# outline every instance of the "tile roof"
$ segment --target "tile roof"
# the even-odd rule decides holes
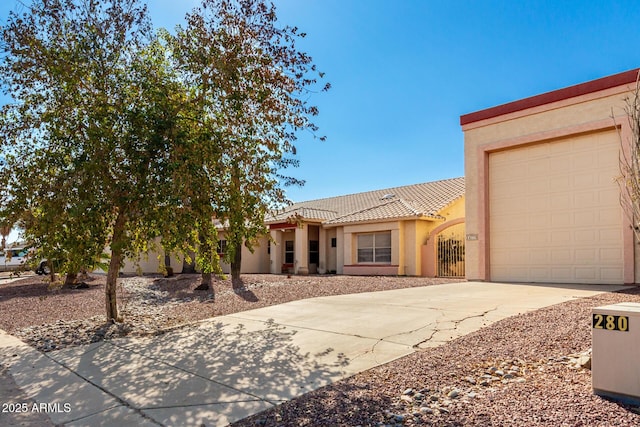
[[[277,213],[266,222],[271,223],[281,222],[296,216],[306,220],[316,220],[328,225],[417,217],[436,217],[439,211],[457,199],[464,195],[465,187],[464,177],[456,178],[366,192],[296,203]]]
[[[336,217],[338,212],[329,210],[309,207],[304,206],[304,203],[298,203],[288,207],[283,211],[274,216],[274,220],[279,221],[298,216],[309,220],[328,220]]]

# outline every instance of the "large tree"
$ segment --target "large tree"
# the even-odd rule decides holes
[[[181,135],[178,112],[184,100],[178,80],[169,73],[162,44],[153,41],[146,8],[134,0],[34,0],[29,9],[20,14],[12,13],[1,31],[5,57],[0,66],[0,74],[5,92],[16,101],[3,107],[0,125],[0,139],[5,160],[0,167],[2,218],[22,221],[26,236],[35,242],[42,256],[65,259],[67,272],[72,272],[82,264],[98,258],[107,245],[111,253],[105,293],[106,316],[108,321],[117,320],[116,281],[124,258],[146,248],[149,241],[161,232],[164,211],[170,210],[171,177],[176,163],[172,155]]]
[[[214,172],[214,182],[199,182],[199,187],[214,206],[216,217],[226,229],[227,249],[224,260],[231,263],[234,283],[240,277],[242,244],[252,251],[258,237],[267,233],[264,222],[267,213],[288,203],[284,187],[304,183],[282,173],[288,166],[297,166],[295,142],[298,131],[307,130],[314,134],[318,128],[311,120],[318,112],[316,107],[308,104],[310,89],[315,87],[323,76],[315,67],[310,56],[296,48],[296,42],[306,35],[293,26],[278,27],[275,7],[262,0],[203,0],[201,6],[188,13],[185,28],[178,27],[174,45],[176,59],[189,82],[194,102],[203,115],[198,149],[207,154],[198,156],[202,170]],[[327,83],[321,90],[330,88]]]
[[[0,224],[19,223],[40,256],[58,260],[62,273],[72,273],[96,263],[105,247],[111,249],[105,294],[106,317],[110,321],[117,319],[116,280],[124,259],[146,251],[155,237],[162,236],[165,247],[188,254],[197,250],[196,260],[208,281],[220,267],[216,252],[217,226],[227,227],[227,260],[233,263],[233,279],[239,279],[241,244],[252,249],[257,237],[265,232],[264,215],[287,202],[283,187],[300,182],[282,174],[286,167],[296,165],[294,144],[298,130],[317,131],[311,120],[318,110],[307,104],[308,92],[320,76],[308,55],[298,50],[294,42],[305,35],[292,27],[277,28],[275,10],[262,0],[206,0],[188,16],[186,26],[177,28],[175,37],[164,31],[157,37],[152,34],[146,8],[134,0],[35,0],[23,14],[12,13],[2,30],[4,57],[0,65],[0,78],[5,92],[15,101],[3,107],[0,116]]]

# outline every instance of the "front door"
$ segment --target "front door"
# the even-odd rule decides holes
[[[282,273],[292,273],[294,268],[295,251],[294,250],[295,247],[294,240],[286,240],[284,247],[285,251],[284,258],[284,263],[282,267]]]

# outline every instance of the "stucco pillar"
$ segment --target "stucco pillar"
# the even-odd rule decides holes
[[[300,224],[295,230],[295,253],[294,270],[295,274],[308,274],[308,224]]]
[[[420,247],[418,243],[417,230],[418,225],[416,221],[406,221],[400,224],[404,226],[405,268],[404,274],[410,276],[420,276]]]
[[[336,251],[337,265],[336,270],[337,274],[344,274],[345,256],[345,240],[344,231],[343,227],[338,227],[336,231]],[[349,256],[349,262],[350,260],[350,254]],[[349,233],[349,238],[351,235]]]
[[[327,244],[328,246],[327,238],[327,234],[325,229],[320,225],[319,232],[319,258],[318,273],[322,274],[326,273],[327,269]]]
[[[396,274],[402,275],[406,273],[404,273],[405,261],[405,256],[404,243],[402,238],[403,234],[400,229],[392,229],[391,232],[391,246],[392,250],[391,265],[398,265],[398,273]]]
[[[278,230],[270,230],[270,235],[273,240],[271,244],[270,253],[270,270],[271,274],[281,274],[282,258],[282,237],[283,233]]]

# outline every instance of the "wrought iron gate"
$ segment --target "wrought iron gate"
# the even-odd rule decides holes
[[[465,223],[458,224],[446,229],[437,236],[436,244],[437,258],[437,277],[465,277]]]

